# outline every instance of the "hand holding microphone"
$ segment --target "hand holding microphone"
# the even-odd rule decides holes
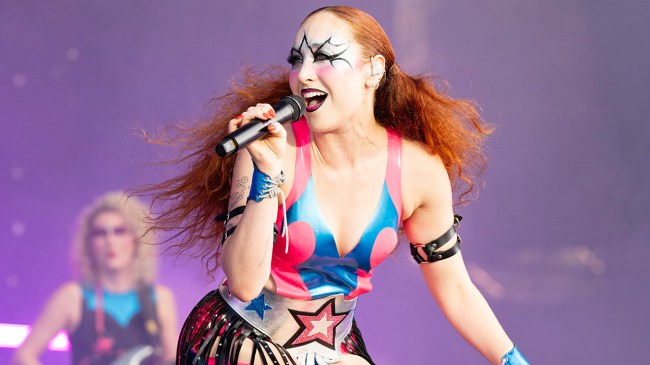
[[[276,122],[282,124],[289,121],[293,122],[299,119],[304,113],[306,109],[306,105],[303,99],[298,96],[292,95],[281,98],[273,107],[275,111],[275,116],[267,120],[260,119],[256,118],[229,134],[220,142],[216,145],[215,150],[218,155],[223,157],[229,155],[238,151],[255,141],[267,135],[269,124]]]

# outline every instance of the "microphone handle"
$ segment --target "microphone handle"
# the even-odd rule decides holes
[[[290,107],[285,107],[276,109],[276,116],[273,118],[268,120],[254,119],[242,127],[229,134],[220,142],[216,145],[215,150],[218,155],[222,157],[235,153],[249,145],[251,143],[265,136],[268,133],[267,126],[273,122],[284,123],[292,120],[292,114],[293,112]]]
[[[259,119],[254,119],[244,126],[227,135],[216,147],[216,152],[222,157],[235,153],[244,148],[254,141],[261,138],[267,134],[268,121],[264,121]]]

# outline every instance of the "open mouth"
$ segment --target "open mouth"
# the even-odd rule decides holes
[[[311,112],[316,111],[324,102],[329,94],[317,89],[304,89],[301,93],[306,102],[307,106],[306,111]]]

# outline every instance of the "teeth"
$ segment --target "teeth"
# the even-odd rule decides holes
[[[307,99],[308,98],[312,98],[318,96],[324,96],[328,95],[324,92],[318,91],[311,91],[303,93],[303,98]]]

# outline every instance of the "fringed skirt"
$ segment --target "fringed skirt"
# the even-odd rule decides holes
[[[186,320],[181,332],[178,345],[177,365],[232,365],[238,364],[289,365],[328,365],[338,362],[342,354],[352,354],[362,357],[370,364],[374,364],[367,352],[362,338],[353,317],[356,300],[345,300],[341,295],[305,301],[291,299],[279,296],[264,289],[260,296],[249,302],[242,302],[230,295],[227,286],[222,284],[220,288],[209,293],[197,304]]]

